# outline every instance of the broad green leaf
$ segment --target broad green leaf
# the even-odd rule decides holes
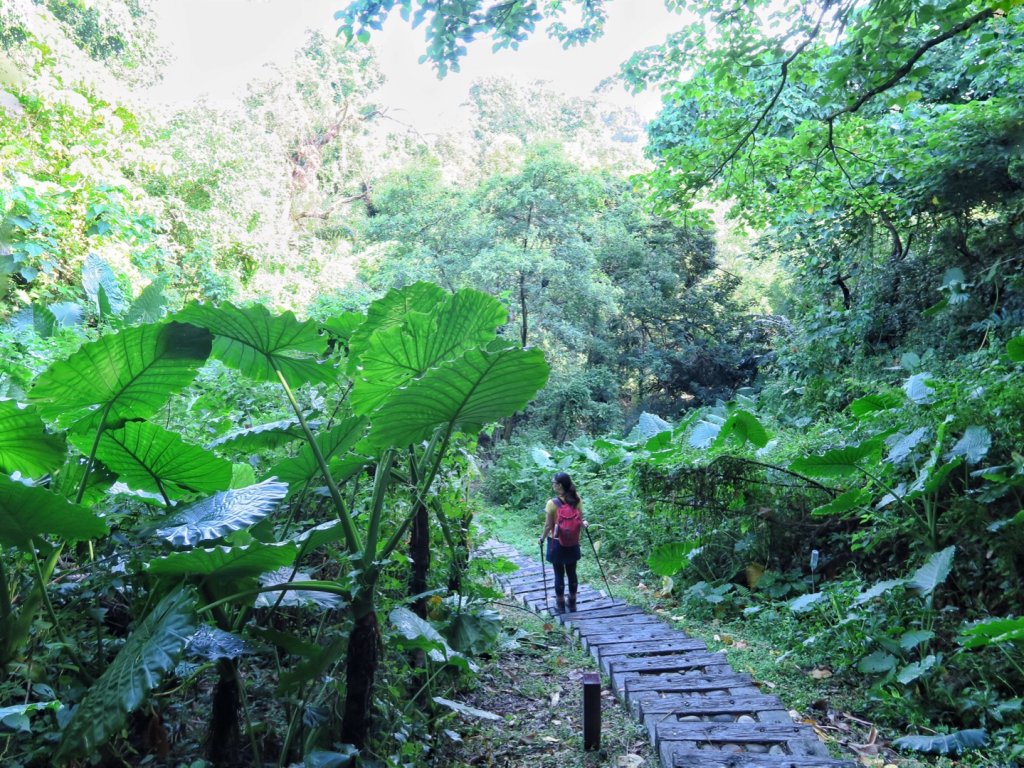
[[[802,595],[792,600],[788,603],[788,607],[795,613],[803,613],[808,611],[816,604],[824,599],[825,595],[821,592]]]
[[[96,455],[123,482],[135,490],[164,494],[171,498],[179,497],[187,492],[208,493],[226,489],[230,486],[232,475],[231,464],[200,447],[183,442],[177,434],[165,430],[154,423],[131,421],[119,430],[109,430],[103,433],[97,445]],[[83,452],[88,450],[92,437],[88,435],[73,435],[72,440]]]
[[[78,428],[96,429],[106,409],[105,424],[117,424],[128,419],[147,418],[157,412],[172,395],[190,384],[210,353],[211,339],[209,331],[186,324],[173,322],[128,328],[84,345],[66,360],[56,362],[39,377],[29,395],[44,418],[55,419],[65,426],[79,421]]]
[[[955,546],[951,546],[930,556],[927,562],[914,572],[906,582],[907,587],[925,596],[930,594],[945,581],[950,572],[956,548]]]
[[[40,536],[56,536],[65,540],[86,540],[103,536],[109,531],[104,521],[89,510],[39,487],[28,486],[0,474],[0,545],[12,547],[26,547],[32,538]]]
[[[1024,616],[1014,618],[993,618],[976,623],[962,630],[960,641],[964,648],[977,648],[995,644],[1006,643],[1024,644]]]
[[[902,668],[896,675],[896,679],[904,685],[908,685],[923,675],[935,666],[939,658],[930,653],[918,662],[913,662]]]
[[[237,430],[224,435],[207,444],[208,449],[218,448],[222,451],[242,452],[276,448],[302,438],[303,434],[298,419],[286,419]],[[313,423],[308,424],[313,429]]]
[[[338,316],[323,321],[322,326],[325,332],[347,345],[354,331],[365,322],[366,317],[363,313],[349,311],[351,312],[345,312]]]
[[[388,327],[400,324],[410,311],[429,312],[449,294],[433,283],[419,282],[401,289],[393,289],[369,306],[365,322],[351,333],[349,340],[350,353],[348,371],[350,375],[355,373],[360,362],[360,358],[372,334]]]
[[[887,580],[877,583],[857,596],[854,601],[854,605],[859,605],[879,597],[898,586],[902,586],[906,584],[906,580],[902,579],[895,579],[893,580]]]
[[[431,699],[436,703],[461,714],[480,719],[493,720],[501,720],[502,717],[494,713],[476,708],[451,700],[439,696],[435,696]]]
[[[1015,362],[1024,362],[1024,336],[1018,336],[1009,340],[1007,347],[1007,353],[1010,359]]]
[[[929,372],[922,372],[909,377],[905,382],[903,386],[904,391],[909,399],[916,404],[931,404],[934,400],[934,388],[929,385],[934,377]]]
[[[930,736],[906,736],[894,740],[893,745],[900,749],[905,749],[921,753],[945,755],[950,754],[959,754],[968,750],[981,748],[987,745],[988,739],[986,731],[978,728],[958,731],[953,733]]]
[[[166,304],[166,298],[163,293],[166,280],[162,278],[150,283],[144,288],[128,309],[124,319],[125,325],[132,325],[142,322],[155,322],[161,318]]]
[[[291,539],[304,547],[303,551],[308,554],[320,546],[337,542],[344,540],[344,528],[340,520],[330,520],[298,533]]]
[[[316,441],[324,459],[328,461],[340,455],[344,454],[356,444],[364,434],[368,420],[363,417],[350,417],[340,421],[334,428],[316,435]],[[297,456],[285,459],[274,465],[268,473],[287,483],[292,494],[297,493],[307,483],[319,474],[320,468],[310,446],[304,443],[301,447]]]
[[[647,565],[655,575],[666,577],[672,576],[685,567],[690,563],[689,555],[700,546],[698,540],[674,542],[656,548],[647,559]]]
[[[259,575],[292,564],[299,549],[293,542],[273,545],[258,543],[232,547],[223,546],[172,553],[162,558],[154,559],[147,564],[146,569],[150,573],[167,576],[216,576],[219,581],[230,581]]]
[[[439,662],[453,662],[458,659],[465,663],[463,656],[450,648],[442,635],[428,622],[424,620],[408,609],[400,607],[392,610],[388,617],[395,628],[406,640],[415,641],[422,638],[428,642],[429,647],[425,649],[432,660]],[[475,665],[469,663],[469,667],[475,671]]]
[[[855,488],[840,495],[828,503],[812,510],[811,515],[818,517],[839,515],[854,509],[860,508],[869,503],[872,496],[871,492],[865,488]]]
[[[921,644],[934,638],[934,632],[927,630],[912,630],[902,634],[899,641],[900,646],[904,651],[909,651]]]
[[[991,446],[992,440],[990,432],[985,427],[974,425],[967,427],[963,436],[944,457],[947,461],[954,457],[963,457],[970,464],[976,464],[986,456]]]
[[[106,261],[94,254],[89,254],[84,263],[82,273],[82,286],[90,300],[100,311],[101,316],[108,316],[121,313],[126,305],[123,293],[117,281],[116,275]]]
[[[304,758],[302,768],[349,768],[356,765],[356,761],[360,751],[353,746],[347,744],[341,746],[342,752],[330,751],[315,749],[309,752]]]
[[[822,455],[799,458],[789,465],[789,469],[798,473],[814,477],[843,477],[859,473],[863,464],[876,462],[879,456],[882,442],[879,438],[873,438],[856,445],[830,451]]]
[[[697,422],[689,436],[688,442],[691,447],[702,449],[708,448],[715,441],[721,430],[724,422],[717,422],[708,417]]]
[[[637,442],[647,441],[659,434],[673,429],[672,425],[661,417],[651,413],[644,411],[640,415],[636,425],[630,434],[631,439],[634,435]]]
[[[272,512],[287,494],[288,485],[272,480],[267,480],[261,483],[240,489],[224,491],[185,507],[160,521],[155,534],[177,547],[186,547],[221,538],[234,531],[248,528],[263,519]]]
[[[279,598],[281,605],[289,607],[318,607],[325,610],[339,609],[345,605],[340,595],[315,589],[296,588],[279,591],[262,592],[256,597],[255,607],[270,607],[278,603]],[[306,572],[294,571],[291,565],[262,574],[259,578],[260,584],[264,586],[282,585],[297,582],[313,583],[313,576]]]
[[[213,626],[203,624],[197,630],[188,640],[185,650],[186,657],[196,658],[208,661],[215,661],[222,658],[233,659],[246,655],[252,655],[256,650],[252,644],[237,636]]]
[[[933,462],[929,462],[919,471],[914,483],[910,487],[906,496],[907,500],[918,498],[924,493],[933,493],[939,490],[949,475],[963,463],[963,457],[957,456],[950,461],[937,467]]]
[[[899,434],[892,436],[888,442],[890,445],[890,451],[886,458],[887,462],[894,464],[902,463],[924,440],[927,436],[929,431],[928,427],[919,427],[912,432],[906,435]]]
[[[320,335],[316,324],[311,321],[299,322],[291,312],[273,316],[263,305],[253,305],[241,308],[225,303],[217,307],[201,304],[191,304],[176,315],[177,319],[208,329],[214,336],[212,355],[226,364],[252,378],[262,381],[278,382],[275,368],[279,369],[289,385],[293,387],[310,382],[330,382],[335,380],[336,372],[331,366],[318,362],[317,357],[325,354],[326,338]]]
[[[38,478],[56,469],[63,463],[66,453],[63,437],[47,433],[35,408],[21,406],[13,401],[0,401],[0,472],[9,474],[18,471],[24,476]]]
[[[476,432],[485,424],[513,414],[523,408],[546,383],[549,371],[542,352],[536,349],[527,350],[509,347],[490,350],[469,350],[460,359],[447,362],[429,372],[392,396],[374,417],[369,437],[371,444],[380,448],[408,445],[427,438],[437,426],[450,425],[455,431]]]
[[[143,704],[152,690],[160,685],[167,674],[173,670],[188,639],[196,630],[195,597],[191,590],[179,590],[162,599],[130,636],[108,668],[88,690],[79,705],[75,708],[67,725],[56,757],[58,761],[74,755],[89,755],[101,747],[121,729],[129,715]]]
[[[859,660],[857,666],[857,670],[864,674],[882,674],[895,669],[897,662],[896,657],[883,651],[877,651]]]
[[[469,349],[483,346],[495,337],[496,328],[507,320],[507,312],[499,301],[479,291],[467,289],[448,295],[429,312],[410,311],[401,323],[382,328],[375,332],[359,350],[359,366],[350,399],[356,413],[367,414],[376,408],[396,389],[441,363],[460,356]]]
[[[713,443],[715,447],[721,446],[731,436],[736,438],[741,445],[750,442],[759,447],[764,447],[768,441],[768,434],[757,418],[753,414],[741,409],[736,409],[731,412],[725,422],[721,427]]]
[[[550,453],[540,446],[535,446],[531,451],[530,455],[537,466],[545,469],[549,469],[555,466]]]

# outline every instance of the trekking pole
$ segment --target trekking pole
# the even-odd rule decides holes
[[[608,592],[608,597],[613,597],[612,592],[606,576],[595,545],[588,529],[584,528],[592,549],[599,567],[600,571]]]
[[[544,544],[542,540],[540,544],[540,555],[542,571],[542,576],[544,591],[544,607],[546,611],[548,607],[548,598],[546,582],[546,569],[544,563]]]

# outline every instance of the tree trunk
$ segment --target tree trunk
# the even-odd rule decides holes
[[[365,748],[369,733],[374,678],[379,661],[380,631],[375,610],[371,610],[356,620],[349,641],[346,658],[346,697],[341,732],[341,740],[360,749]]]
[[[520,305],[521,327],[521,344],[525,349],[528,339],[528,311],[526,298],[525,281],[525,275],[520,271],[519,278],[519,291]]]
[[[219,768],[239,765],[240,731],[239,716],[240,696],[235,665],[235,661],[222,658],[217,663],[219,677],[213,693],[212,710],[207,749],[208,758],[213,765]]]
[[[410,586],[410,596],[422,595],[427,589],[427,579],[430,563],[430,550],[429,517],[426,505],[418,502],[411,529],[409,551],[411,563]],[[422,619],[426,619],[427,613],[427,605],[426,598],[422,596],[416,599],[412,605],[413,612]]]

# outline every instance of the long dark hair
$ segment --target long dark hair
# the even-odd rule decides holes
[[[564,472],[560,472],[554,475],[554,481],[561,485],[563,492],[565,501],[569,503],[573,508],[578,508],[581,500],[579,496],[576,488],[569,474]]]

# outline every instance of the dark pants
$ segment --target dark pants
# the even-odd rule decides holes
[[[565,591],[565,578],[568,574],[569,593],[574,596],[578,590],[577,563],[574,562],[565,564],[553,563],[555,592],[557,596],[563,596]]]

